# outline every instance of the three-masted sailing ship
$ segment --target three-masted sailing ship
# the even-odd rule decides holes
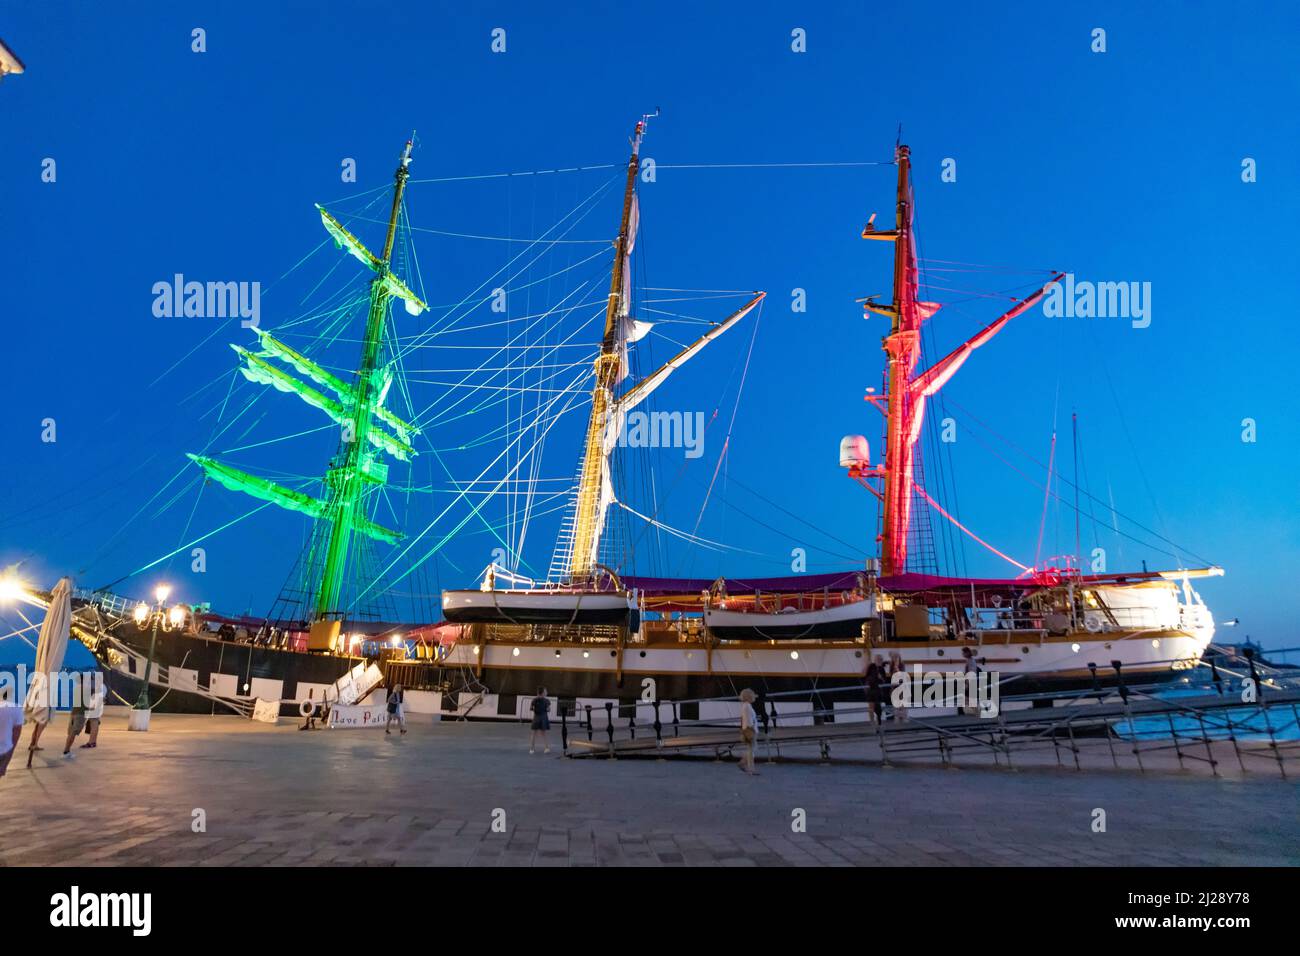
[[[287,708],[321,696],[375,662],[387,683],[404,685],[408,711],[513,718],[539,687],[562,700],[631,706],[650,699],[692,701],[729,695],[746,686],[793,701],[862,684],[867,663],[884,656],[931,671],[960,670],[969,656],[1024,691],[1083,686],[1120,678],[1159,681],[1196,666],[1213,635],[1213,618],[1190,582],[1218,568],[1086,575],[1073,566],[1026,568],[1014,578],[943,577],[910,566],[916,508],[931,506],[948,518],[918,477],[915,450],[925,422],[926,404],[975,352],[1042,299],[1059,274],[929,368],[922,369],[921,328],[941,307],[919,297],[909,148],[898,144],[895,227],[878,231],[870,220],[862,238],[893,245],[892,301],[865,300],[866,314],[886,319],[884,388],[867,397],[884,418],[884,455],[876,462],[864,436],[848,436],[840,445],[840,465],[879,502],[879,558],[839,572],[768,578],[673,579],[638,576],[612,562],[604,542],[609,510],[618,497],[610,462],[630,413],[676,371],[762,304],[759,291],[651,374],[630,383],[629,353],[648,325],[633,316],[630,266],[640,219],[637,177],[646,118],[632,135],[602,337],[591,377],[590,408],[573,497],[557,543],[549,579],[538,583],[494,562],[478,581],[441,593],[442,622],[357,622],[344,593],[358,541],[392,545],[403,535],[375,520],[375,503],[388,478],[388,459],[409,460],[420,430],[386,405],[394,373],[385,351],[385,325],[395,300],[417,315],[427,306],[394,272],[390,262],[411,155],[408,142],[397,171],[384,246],[376,256],[324,208],[320,216],[332,239],[372,272],[359,364],[350,382],[261,329],[256,331],[258,351],[235,345],[245,379],[297,396],[339,423],[345,433],[316,498],[203,455],[191,456],[208,478],[230,489],[308,516],[316,523],[308,563],[315,590],[296,618],[241,622],[249,640],[228,641],[212,631],[220,616],[197,617],[184,632],[165,635],[153,652],[172,708],[206,710],[220,696],[279,700]],[[131,608],[99,596],[79,607],[73,632],[98,651],[118,683],[139,685],[147,635],[130,625]]]

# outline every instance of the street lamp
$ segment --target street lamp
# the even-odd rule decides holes
[[[160,626],[164,632],[182,629],[185,621],[185,606],[178,604],[167,610],[166,602],[171,590],[168,585],[160,584],[154,591],[156,603],[152,606],[143,602],[138,603],[131,616],[139,630],[151,629],[151,637],[141,691],[132,709],[129,720],[129,730],[148,730],[150,708],[149,683],[153,667],[157,636]]]

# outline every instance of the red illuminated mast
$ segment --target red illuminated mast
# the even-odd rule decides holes
[[[918,277],[913,230],[914,216],[909,146],[896,146],[897,184],[896,221],[894,230],[875,231],[873,214],[861,237],[894,242],[893,302],[885,306],[868,297],[864,309],[891,319],[891,331],[881,342],[887,357],[884,397],[873,400],[886,414],[886,448],[882,467],[858,472],[857,476],[881,479],[882,527],[880,538],[880,573],[886,577],[906,571],[909,533],[914,489],[915,446],[923,425],[926,399],[937,392],[957,370],[971,352],[992,338],[1006,323],[1035,305],[1053,283],[1063,277],[1059,274],[1038,290],[921,374],[915,374],[921,353],[920,334],[922,325],[939,310],[940,304],[918,300]]]

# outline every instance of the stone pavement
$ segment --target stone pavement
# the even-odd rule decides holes
[[[558,756],[558,729],[552,755],[527,754],[527,729],[516,724],[414,723],[405,738],[375,730],[297,731],[288,721],[277,727],[226,717],[155,715],[148,734],[126,733],[124,713],[109,710],[98,748],[65,762],[59,756],[64,720],[56,720],[33,770],[24,769],[27,733],[0,789],[0,865],[513,865],[560,866],[609,865],[1293,865],[1300,863],[1300,792],[1273,772],[1214,779],[1201,772],[1060,771],[1053,765],[1018,770],[800,763],[760,764],[761,776],[748,779],[727,761],[571,760]],[[1105,810],[1106,832],[1093,832],[1094,809]]]

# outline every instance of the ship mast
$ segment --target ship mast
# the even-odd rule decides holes
[[[909,146],[898,145],[896,159],[898,167],[893,285],[893,306],[890,312],[891,332],[882,343],[887,356],[886,393],[888,403],[885,458],[887,469],[884,485],[881,542],[881,575],[890,576],[905,571],[911,503],[912,447],[905,442],[911,403],[907,401],[913,374],[919,358],[921,318],[917,308],[916,286],[917,278],[913,242]]]
[[[316,597],[315,620],[323,620],[332,615],[342,615],[344,609],[340,605],[349,549],[354,529],[365,520],[365,499],[369,484],[381,483],[384,478],[376,473],[375,453],[370,448],[369,436],[373,421],[374,395],[378,384],[375,373],[378,367],[390,297],[390,263],[413,144],[407,140],[396,173],[386,239],[371,282],[369,308],[356,380],[351,435],[345,433],[343,450],[327,472],[326,480],[329,496],[324,518],[329,525],[320,583]]]
[[[994,337],[1008,322],[1034,306],[1063,275],[1059,273],[1041,287],[925,371],[916,374],[921,351],[921,326],[939,310],[940,304],[918,300],[918,275],[913,228],[914,216],[909,147],[900,143],[896,148],[897,181],[896,222],[894,230],[877,231],[870,220],[863,231],[862,238],[894,242],[893,302],[885,306],[868,297],[864,310],[890,318],[891,330],[881,343],[887,357],[884,401],[875,401],[886,415],[886,446],[883,466],[868,472],[852,472],[860,477],[880,478],[883,488],[878,494],[881,500],[880,573],[887,578],[907,571],[908,540],[914,491],[929,499],[915,484],[915,447],[923,425],[926,399],[940,390],[973,351]]]
[[[627,261],[632,235],[636,178],[639,166],[639,152],[646,126],[646,117],[641,117],[631,138],[632,150],[628,163],[621,218],[600,354],[596,360],[591,413],[587,430],[576,498],[572,546],[567,573],[572,581],[588,578],[595,572],[596,546],[600,528],[604,454],[603,445],[613,398],[613,390],[622,370],[622,358],[620,325],[627,315],[630,304],[627,300]]]

